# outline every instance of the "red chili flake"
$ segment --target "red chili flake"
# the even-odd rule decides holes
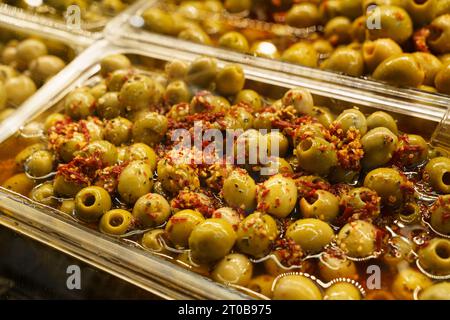
[[[427,44],[427,38],[430,36],[431,32],[429,28],[427,26],[416,31],[413,36],[413,40],[416,51],[418,51],[428,53],[430,52],[429,48]]]

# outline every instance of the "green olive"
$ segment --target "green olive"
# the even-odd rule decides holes
[[[39,40],[30,38],[20,42],[15,49],[17,50],[16,55],[20,68],[26,69],[33,60],[41,56],[47,55],[47,48],[43,42]]]
[[[312,116],[321,124],[326,128],[328,128],[332,123],[335,119],[335,117],[331,111],[328,108],[324,107],[319,107],[315,106],[312,110],[311,115]]]
[[[267,163],[263,164],[261,168],[260,174],[267,175],[275,175],[280,174],[284,175],[287,174],[293,174],[294,172],[293,168],[291,166],[288,161],[287,161],[283,158],[271,156],[268,159]]]
[[[342,250],[350,257],[357,258],[364,258],[373,255],[377,249],[376,247],[377,235],[377,230],[375,226],[370,223],[366,221],[360,220],[356,220],[346,224],[342,228],[338,233],[337,242]]]
[[[178,60],[172,60],[165,65],[165,72],[169,80],[182,80],[186,76],[188,68],[187,64],[185,62]]]
[[[109,166],[114,165],[117,161],[117,150],[115,146],[109,142],[104,140],[99,140],[90,143],[85,147],[77,154],[88,157],[93,156],[99,157],[99,158],[104,164]]]
[[[107,90],[113,92],[119,92],[126,81],[132,76],[132,72],[130,70],[124,69],[120,69],[115,71],[114,71],[107,76],[105,83],[107,87]]]
[[[365,41],[366,37],[366,16],[360,16],[352,22],[351,29],[351,34],[352,40],[358,42],[358,43],[362,43]]]
[[[219,112],[223,112],[231,108],[228,100],[220,96],[216,96],[208,92],[203,91],[194,96],[191,101],[189,107],[189,113],[192,114],[208,112],[215,113]]]
[[[297,188],[293,179],[284,176],[280,174],[278,174],[271,177],[258,187],[257,199],[258,203],[258,209],[264,212],[266,212],[278,218],[283,218],[289,215],[293,210],[297,202]]]
[[[450,193],[450,158],[444,157],[437,157],[430,160],[425,167],[423,174],[423,179],[429,182],[435,191],[446,194]]]
[[[432,21],[429,27],[431,35],[427,38],[427,43],[433,51],[437,53],[442,54],[450,53],[450,13],[449,13],[439,16]]]
[[[274,277],[272,276],[263,274],[255,277],[251,279],[247,285],[248,288],[254,292],[261,294],[267,297],[268,298],[272,298],[272,286],[274,281]]]
[[[135,75],[126,81],[123,85],[120,90],[119,96],[119,100],[127,110],[132,111],[136,111],[144,109],[156,105],[161,101],[162,95],[160,88],[161,85],[151,78],[147,76],[143,75]]]
[[[334,47],[332,45],[328,40],[323,39],[319,39],[313,42],[313,44],[314,49],[315,49],[319,55],[328,56],[334,51]]]
[[[153,185],[152,177],[153,173],[149,164],[143,161],[131,161],[125,168],[120,175],[118,181],[118,185],[117,189],[120,196],[122,200],[129,204],[133,204],[142,196],[150,192]]]
[[[413,300],[414,291],[419,290],[424,290],[432,285],[432,281],[421,273],[412,269],[408,268],[400,271],[394,279],[392,285],[392,292],[397,299],[406,300]]]
[[[216,79],[216,84],[218,92],[225,96],[234,95],[243,89],[245,82],[245,78],[243,69],[238,65],[233,65],[231,64],[226,66],[218,72]]]
[[[434,284],[426,288],[426,289],[419,293],[419,299],[422,300],[450,300],[450,282],[446,281],[448,282],[442,282]]]
[[[173,17],[168,13],[158,8],[152,7],[142,12],[142,17],[145,23],[145,28],[153,32],[171,35],[176,35],[177,31],[174,27],[175,23]]]
[[[422,163],[427,159],[428,153],[428,145],[425,139],[418,135],[408,134],[403,137],[399,141],[397,148],[397,152],[399,155],[399,159],[403,165],[408,166],[416,166]]]
[[[317,6],[311,3],[301,3],[292,6],[290,10],[287,13],[285,18],[288,25],[299,28],[304,28],[314,26],[318,24],[320,20],[320,14]]]
[[[96,107],[96,112],[101,118],[110,119],[117,117],[124,112],[124,107],[119,100],[119,92],[107,92],[97,100]]]
[[[17,108],[18,107],[36,92],[36,86],[32,80],[27,76],[23,75],[19,75],[19,76],[7,79],[5,83],[5,89],[7,93],[7,103],[13,107]]]
[[[178,38],[196,43],[208,45],[212,45],[212,42],[209,36],[202,29],[198,28],[193,28],[189,29],[186,29],[182,31],[178,34]]]
[[[150,167],[152,172],[156,169],[157,157],[155,152],[152,148],[147,145],[143,143],[134,143],[128,147],[124,161],[129,161],[140,160],[144,161],[149,164]]]
[[[334,284],[327,288],[324,294],[324,300],[361,300],[361,293],[359,289],[354,285],[350,283],[343,282],[339,282]]]
[[[48,81],[52,77],[62,70],[66,65],[64,61],[60,58],[55,56],[49,55],[45,55],[37,58],[30,63],[29,72],[30,70],[31,77],[35,84],[39,86]]]
[[[425,78],[425,74],[424,71],[412,54],[395,54],[380,63],[373,73],[373,78],[377,80],[384,81],[397,86],[407,86],[416,87],[422,84]]]
[[[123,69],[128,69],[132,66],[130,61],[125,55],[121,54],[112,54],[103,58],[100,63],[101,69],[101,73],[105,76],[116,70]]]
[[[217,65],[217,61],[214,59],[206,57],[202,57],[193,61],[189,67],[187,71],[186,78],[187,82],[195,86],[203,87],[204,88],[209,86],[216,78],[218,71]]]
[[[328,282],[338,278],[348,278],[352,279],[357,278],[358,274],[355,263],[351,260],[350,260],[345,256],[338,256],[324,252],[319,258],[318,269],[322,280]]]
[[[352,128],[358,130],[362,136],[367,133],[367,121],[363,113],[357,109],[353,108],[354,109],[346,109],[336,118],[335,122],[339,127],[341,129],[345,132]]]
[[[74,157],[77,152],[85,146],[87,145],[87,143],[85,135],[81,133],[75,133],[72,137],[65,139],[61,144],[58,150],[58,154],[61,159],[65,162],[70,162]]]
[[[5,65],[0,64],[0,82],[4,82],[3,83],[10,78],[14,77],[18,75],[18,73],[13,67]]]
[[[450,234],[450,220],[446,218],[450,211],[450,195],[445,195],[439,197],[433,205],[431,209],[431,216],[430,223],[434,230],[441,233],[448,235]]]
[[[315,138],[313,137],[325,138],[325,133],[324,135],[325,130],[324,126],[318,123],[307,123],[295,129],[293,138],[292,143],[293,141],[293,146],[298,146],[299,143],[304,140],[308,138]]]
[[[398,134],[398,130],[396,121],[395,120],[392,116],[385,112],[381,111],[377,111],[368,116],[367,119],[367,128],[370,130],[379,127],[384,127],[390,130],[390,131],[396,135]]]
[[[228,11],[232,13],[236,13],[250,10],[252,6],[252,0],[225,0],[224,5],[225,9]]]
[[[418,253],[420,265],[425,268],[425,269],[433,274],[444,275],[450,275],[450,242],[448,239],[438,238],[434,238],[427,243],[423,248],[422,246]]]
[[[95,99],[90,92],[83,88],[78,88],[67,95],[64,101],[65,110],[66,114],[70,116],[71,118],[76,119],[86,118],[93,113],[95,106]]]
[[[226,256],[231,250],[236,240],[236,234],[230,223],[223,219],[210,218],[196,225],[189,236],[189,246],[192,256],[196,261],[203,262],[212,262],[220,259]]]
[[[410,0],[406,0],[405,8],[408,12],[414,23],[414,26],[422,26],[430,23],[433,18],[435,14],[436,9],[438,0],[426,0],[422,1]]]
[[[442,69],[443,65],[437,57],[429,53],[421,52],[416,52],[412,54],[421,67],[424,72],[424,78],[423,85],[433,86],[435,82],[435,78],[438,72]]]
[[[323,62],[320,66],[321,69],[328,70],[341,73],[352,76],[358,77],[363,75],[364,71],[364,62],[362,53],[360,51],[349,48],[344,47],[340,47],[334,51],[328,59]]]
[[[277,225],[274,219],[269,215],[258,212],[254,212],[246,217],[240,224],[237,233],[237,239],[236,244],[239,251],[246,254],[256,257],[260,257],[267,253],[278,235]]]
[[[191,94],[189,89],[185,82],[181,80],[177,80],[172,82],[167,86],[164,97],[165,101],[171,105],[173,105],[184,102],[189,102],[191,98]]]
[[[275,285],[273,293],[273,300],[322,300],[322,294],[317,285],[310,279],[304,276],[298,275],[288,275],[279,279]]]
[[[332,167],[337,166],[337,155],[333,145],[321,138],[317,137],[315,138],[308,138],[299,143],[295,151],[301,168],[309,172],[321,175],[327,175]]]
[[[234,208],[240,208],[248,212],[252,210],[256,207],[256,185],[254,181],[248,174],[245,170],[241,169],[236,169],[224,180],[222,192],[225,200],[228,205]]]
[[[65,214],[72,216],[75,210],[75,201],[71,199],[66,199],[64,200],[63,200],[59,208],[60,211]]]
[[[194,228],[205,220],[202,215],[198,212],[193,210],[187,209],[189,210],[183,210],[176,213],[171,217],[166,225],[165,230],[168,238],[175,247],[180,248],[186,248],[189,242],[189,238]]]
[[[27,196],[31,191],[35,185],[35,182],[31,179],[24,173],[20,173],[14,175],[6,180],[2,185],[3,188],[8,189],[19,194]]]
[[[287,107],[289,106],[293,106],[297,112],[304,114],[311,114],[314,104],[313,98],[311,94],[308,90],[298,87],[289,90],[285,93],[281,101],[283,106]]]
[[[381,62],[394,55],[397,55],[403,53],[402,48],[393,40],[389,38],[382,38],[372,41],[367,41],[363,43],[362,52],[364,61],[368,71],[373,72]]]
[[[219,46],[222,47],[243,53],[249,52],[249,45],[247,40],[243,34],[239,33],[240,32],[230,31],[221,36],[218,42]]]
[[[235,104],[244,103],[249,106],[252,107],[253,111],[257,112],[262,110],[264,105],[264,103],[261,97],[256,91],[249,89],[245,89],[238,92],[234,101]]]
[[[450,71],[450,61],[443,66],[443,68],[436,74],[434,83],[437,90],[442,93],[449,94],[450,96],[450,75],[449,77]]]
[[[161,115],[155,112],[147,112],[135,121],[132,130],[132,137],[135,142],[141,142],[151,146],[156,144],[160,142],[164,137],[168,129],[168,119],[163,115]]]
[[[26,160],[25,165],[26,172],[31,176],[37,178],[45,176],[49,174],[53,171],[54,163],[54,157],[52,153],[48,151],[44,150],[40,150],[35,152]]]
[[[242,219],[241,220],[241,215],[235,210],[229,207],[223,207],[216,210],[212,213],[211,218],[223,219],[225,220],[232,225],[233,229],[237,230],[238,226]]]
[[[421,219],[421,209],[419,205],[417,203],[413,202],[406,202],[402,207],[401,211],[398,216],[401,222],[402,222],[406,224],[413,224],[419,222]]]
[[[103,140],[103,134],[104,136],[103,128],[103,124],[98,118],[92,117],[87,117],[89,118],[85,120],[81,120],[77,123],[83,128],[84,133],[88,138],[90,142],[96,141]]]
[[[106,82],[106,80],[103,80],[101,81],[92,87],[90,88],[90,92],[94,98],[98,100],[101,97],[107,92],[108,88]]]
[[[162,196],[158,194],[154,193],[148,193],[148,194],[141,196],[136,202],[133,208],[132,214],[137,223],[141,225],[146,228],[149,227],[155,227],[160,225],[167,221],[171,213],[171,208],[169,204],[166,199]]]
[[[157,165],[157,171],[158,179],[162,184],[163,188],[169,192],[174,193],[186,188],[192,189],[196,189],[200,186],[200,182],[197,174],[194,169],[190,165],[183,163],[174,163],[168,159],[161,159]]]
[[[317,67],[318,63],[318,54],[313,45],[309,43],[305,42],[299,42],[289,47],[289,48],[284,51],[281,57],[281,60],[292,63],[298,64],[303,66],[312,67]]]
[[[15,159],[15,163],[17,167],[19,170],[23,170],[24,166],[25,163],[30,156],[36,152],[45,149],[45,145],[42,143],[37,143],[30,145],[21,150],[16,156]]]
[[[258,57],[262,57],[270,59],[278,59],[280,58],[280,54],[277,47],[271,42],[267,41],[257,41],[251,46],[250,51],[251,54]]]
[[[74,181],[69,179],[63,175],[58,173],[55,177],[53,185],[55,193],[60,196],[69,198],[73,197],[81,190],[86,187],[87,187],[87,184],[83,182],[79,181]]]
[[[56,207],[57,203],[57,201],[54,195],[54,191],[53,184],[49,183],[44,183],[34,188],[33,189],[30,194],[31,199],[47,206]]]
[[[336,46],[338,45],[350,43],[351,41],[351,28],[352,22],[346,17],[340,16],[330,19],[326,24],[324,30],[324,35],[327,40],[332,44]]]
[[[75,199],[75,214],[81,219],[87,221],[94,221],[98,220],[101,216],[111,209],[112,202],[109,193],[104,189],[100,187],[95,186],[91,186],[82,189],[76,194]]]
[[[253,272],[253,264],[246,256],[241,254],[233,253],[225,256],[214,268],[211,275],[212,279],[220,283],[227,284],[232,284],[242,286],[247,286],[251,279]]]
[[[165,252],[166,250],[162,242],[161,238],[164,234],[165,231],[162,229],[154,229],[144,233],[144,234],[141,240],[142,246],[153,251],[160,252]]]
[[[44,122],[44,131],[47,132],[48,132],[49,129],[54,126],[59,122],[63,122],[63,121],[67,120],[67,117],[64,115],[60,113],[53,113],[46,117],[46,118]]]
[[[350,212],[358,214],[362,217],[367,218],[373,218],[377,217],[380,213],[380,198],[375,191],[364,187],[359,187],[351,190],[345,194],[341,198],[341,205],[344,209],[345,212],[352,211]]]
[[[128,232],[132,228],[133,222],[133,217],[130,212],[122,209],[115,209],[107,211],[102,217],[99,224],[99,228],[101,232],[112,235],[122,235]]]
[[[119,116],[110,120],[105,121],[104,134],[104,138],[108,141],[116,146],[119,146],[128,142],[131,138],[132,122],[125,118]]]
[[[301,246],[302,249],[310,253],[317,253],[323,250],[325,246],[329,244],[332,240],[335,234],[329,224],[321,220],[312,218],[298,220],[289,226],[286,232],[286,237],[291,239]]]
[[[379,168],[371,171],[367,174],[364,180],[364,186],[372,190],[376,191],[381,198],[383,204],[390,206],[397,206],[403,202],[404,196],[403,186],[408,180],[403,176],[396,170],[391,168]]]
[[[336,218],[339,213],[339,202],[338,198],[331,193],[327,191],[323,190],[317,190],[310,200],[303,197],[300,201],[300,209],[301,213],[304,218],[316,218],[322,220],[326,222],[332,222]]]
[[[361,142],[364,152],[364,156],[362,160],[362,165],[366,168],[372,168],[382,166],[388,162],[392,157],[397,147],[398,137],[388,129],[384,127],[377,127],[369,131],[361,138]]]
[[[389,239],[389,246],[385,251],[383,255],[383,260],[392,270],[396,271],[399,265],[405,262],[412,262],[414,258],[413,257],[414,253],[413,251],[413,247],[412,243],[408,240],[400,236],[395,236]]]
[[[410,38],[413,32],[413,24],[410,17],[406,11],[400,7],[387,5],[379,6],[368,14],[368,21],[378,22],[379,25],[368,29],[369,37],[373,40],[381,38],[390,38],[401,45]]]

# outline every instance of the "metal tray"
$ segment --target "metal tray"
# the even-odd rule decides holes
[[[119,240],[83,226],[51,209],[0,187],[0,224],[55,248],[149,291],[163,298],[172,299],[247,299],[251,297],[232,288],[218,284],[209,279],[185,269],[156,255]],[[391,112],[399,121],[399,127],[430,137],[446,114],[446,109],[438,105],[426,107],[382,96],[359,89],[342,87],[338,85],[265,70],[248,65],[242,65],[246,76],[248,86],[262,90],[270,95],[281,94],[290,87],[299,86],[310,89],[314,96],[318,105],[328,106],[337,111],[355,105],[366,111],[383,110]],[[111,44],[106,40],[100,40],[81,54],[65,69],[58,75],[50,80],[47,86],[26,102],[19,111],[0,126],[0,142],[2,146],[22,129],[27,127],[44,112],[55,106],[69,91],[85,82],[100,70],[99,62],[102,57],[114,53],[145,56],[161,61],[176,59],[190,61],[200,56],[193,53],[175,50],[144,43],[137,46],[119,46]],[[218,60],[218,65],[223,66],[227,61]]]

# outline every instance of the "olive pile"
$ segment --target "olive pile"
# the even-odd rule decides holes
[[[7,32],[1,35],[8,40],[4,42],[0,42],[0,122],[6,118],[27,99],[34,94],[39,87],[65,67],[68,56],[67,48],[58,43],[50,42],[45,43],[44,41],[34,38],[27,38],[23,40],[8,39]]]
[[[253,18],[261,18],[260,6],[264,6],[264,1],[228,1],[206,0],[204,1],[184,1],[166,11],[164,8],[152,7],[141,13],[147,30],[173,36],[198,43],[217,46],[241,52],[273,59],[277,59],[309,67],[319,68],[357,77],[365,76],[397,86],[413,87],[428,91],[450,94],[450,2],[446,0],[343,0],[303,1],[296,4],[292,1],[279,1],[279,7],[270,6],[268,14],[261,16],[269,22],[285,23],[293,28],[314,28],[308,38],[304,39],[280,37],[265,30],[260,30],[252,24],[247,27],[235,27],[231,20],[220,18],[225,9],[232,13],[246,12]],[[377,4],[375,9],[369,5]],[[323,27],[319,32],[318,25]]]
[[[49,114],[41,126],[45,134],[37,142],[35,137],[15,158],[16,173],[2,183],[3,187],[26,196],[39,203],[53,207],[109,235],[134,240],[146,250],[172,257],[180,264],[222,283],[250,289],[255,294],[277,299],[413,299],[415,292],[422,299],[449,299],[450,283],[431,279],[450,275],[450,159],[445,150],[431,148],[422,136],[400,132],[393,116],[381,111],[366,115],[354,107],[336,115],[326,107],[315,106],[312,94],[301,88],[289,89],[279,100],[272,100],[247,87],[242,67],[230,64],[219,69],[215,60],[203,56],[189,64],[179,61],[167,62],[164,70],[135,68],[128,57],[116,53],[101,60],[101,79],[92,85],[79,87],[68,94],[61,103],[62,112]],[[268,175],[261,174],[266,163],[247,163],[237,165],[217,155],[214,162],[193,162],[194,155],[200,153],[204,159],[210,155],[194,146],[177,148],[171,138],[176,129],[184,129],[193,134],[193,124],[201,120],[205,129],[242,129],[235,143],[244,141],[245,158],[251,157],[250,142],[256,143],[260,149],[278,142],[279,153],[269,156],[276,169]],[[382,267],[382,290],[363,290],[366,260]],[[306,274],[313,275],[329,286],[322,288]],[[155,66],[154,62],[146,60],[146,65]]]

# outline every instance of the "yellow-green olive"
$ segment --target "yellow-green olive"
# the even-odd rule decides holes
[[[419,293],[419,299],[422,300],[450,300],[450,282],[446,281],[448,282],[442,282],[434,284],[426,288],[426,289]]]
[[[362,49],[363,58],[368,71],[373,72],[379,64],[388,58],[394,55],[400,54],[403,52],[401,47],[393,40],[389,38],[382,38],[372,41],[368,41],[364,42]]]
[[[390,130],[390,131],[396,135],[398,134],[398,130],[396,121],[395,120],[392,116],[385,112],[381,111],[377,111],[368,116],[367,119],[367,128],[370,130],[379,127],[384,127]]]
[[[406,300],[413,300],[415,290],[424,290],[432,285],[432,281],[421,273],[412,269],[408,268],[400,271],[394,279],[392,285],[392,292],[397,299]]]
[[[450,158],[444,157],[437,157],[430,160],[425,167],[423,174],[423,179],[429,182],[435,191],[446,194],[450,193]]]
[[[327,40],[335,46],[343,44],[351,43],[351,30],[352,22],[346,17],[340,16],[333,18],[327,22],[324,28],[324,35]]]
[[[31,96],[37,91],[36,86],[32,80],[28,76],[24,75],[20,75],[16,77],[10,78],[5,82],[4,86],[7,93],[7,103],[11,106],[17,108]]]
[[[448,235],[450,234],[450,219],[447,218],[450,212],[450,195],[445,195],[439,197],[433,205],[431,209],[431,216],[430,223],[434,230],[441,233]]]
[[[440,71],[436,74],[434,83],[437,90],[442,93],[449,94],[450,94],[450,75],[449,77],[450,71],[450,62],[449,62],[444,65]]]
[[[100,157],[98,158],[106,165],[114,165],[117,161],[117,150],[115,146],[109,142],[104,140],[99,140],[90,143],[85,147],[77,154],[88,157],[92,156]]]
[[[384,165],[391,159],[397,147],[398,140],[397,136],[388,129],[384,127],[377,127],[369,131],[361,138],[361,142],[364,152],[364,156],[362,160],[362,165],[366,168],[372,168]]]
[[[188,66],[187,66],[185,62],[178,60],[172,60],[165,65],[165,73],[166,73],[169,80],[182,80],[186,75]]]
[[[307,42],[298,42],[285,50],[281,56],[281,60],[292,63],[298,64],[303,66],[312,67],[317,67],[318,63],[318,54],[313,45]]]
[[[283,106],[287,107],[289,106],[293,106],[297,112],[304,114],[309,114],[312,112],[314,104],[313,98],[311,94],[308,90],[298,87],[296,87],[287,91],[284,95],[281,101]]]
[[[327,191],[323,190],[317,190],[314,194],[310,199],[302,198],[300,201],[300,209],[301,213],[304,218],[316,218],[328,222],[332,222],[336,218],[339,213],[339,201],[337,197],[331,193]]]
[[[409,134],[404,136],[400,139],[397,147],[397,151],[398,159],[403,165],[408,166],[416,166],[422,163],[427,159],[428,153],[428,145],[425,139],[418,135]]]
[[[256,206],[256,185],[254,181],[248,174],[245,170],[241,169],[236,169],[224,180],[222,192],[225,200],[228,205],[234,208],[240,208],[246,211],[252,211]]]
[[[110,119],[117,117],[124,112],[124,108],[123,104],[119,100],[119,92],[107,92],[97,100],[96,107],[96,112],[101,118]]]
[[[146,10],[142,13],[142,17],[145,23],[145,28],[153,32],[171,35],[175,35],[177,32],[176,28],[174,28],[175,22],[172,16],[168,13],[158,8],[153,7]]]
[[[425,77],[424,71],[412,54],[395,54],[380,63],[373,73],[373,78],[377,80],[384,81],[391,84],[399,86],[419,87],[423,82]]]
[[[217,63],[214,59],[206,57],[202,57],[193,61],[189,67],[187,71],[186,78],[187,82],[195,86],[203,87],[204,88],[209,86],[215,79],[218,72]]]
[[[247,286],[251,279],[253,272],[253,265],[251,261],[243,254],[233,253],[225,256],[214,268],[211,275],[212,279],[220,283],[227,284],[232,284],[242,286]]]
[[[419,0],[421,1],[413,0],[406,0],[405,8],[414,22],[414,26],[422,26],[430,23],[434,16],[436,11],[437,7],[438,0]]]
[[[45,149],[45,145],[42,143],[37,143],[30,145],[21,150],[16,156],[15,159],[15,163],[17,167],[17,169],[22,170],[23,170],[24,165],[28,158],[33,154],[38,151],[43,150]]]
[[[112,235],[122,235],[128,232],[131,228],[133,224],[133,217],[130,212],[122,209],[114,209],[106,212],[100,219],[99,228],[101,232]]]
[[[422,267],[423,267],[429,272],[433,274],[442,275],[450,275],[450,242],[448,239],[440,238],[435,238],[430,240],[426,245],[419,250],[418,255],[419,261]]]
[[[235,104],[244,103],[250,106],[253,110],[257,112],[262,110],[264,104],[261,97],[256,91],[249,89],[244,89],[239,92],[236,96],[235,100],[234,101]]]
[[[260,212],[256,212],[247,216],[240,224],[237,233],[237,239],[236,244],[239,251],[246,254],[257,257],[261,257],[269,251],[272,244],[278,235],[278,229],[275,220],[269,215]]]
[[[171,212],[171,208],[169,204],[166,199],[162,196],[158,194],[154,193],[148,193],[148,194],[141,196],[136,202],[133,208],[132,214],[137,223],[146,228],[149,227],[155,227],[160,225],[164,223],[169,217]]]
[[[125,55],[121,54],[112,54],[103,58],[100,63],[101,69],[101,73],[105,76],[112,72],[116,70],[123,69],[128,69],[132,66],[130,61]]]
[[[57,173],[55,177],[53,185],[55,193],[60,196],[69,198],[73,197],[81,190],[85,187],[87,187],[86,183],[82,181],[76,181],[72,180],[65,176],[61,174]]]
[[[201,185],[197,174],[193,167],[185,163],[179,163],[171,161],[170,159],[164,158],[159,161],[157,165],[157,170],[158,180],[161,182],[164,189],[172,193],[175,193],[183,189],[187,188],[193,190],[197,189]]]
[[[313,42],[313,46],[314,48],[321,57],[324,56],[328,56],[334,51],[334,47],[332,45],[328,40],[323,39],[319,39]]]
[[[155,112],[148,112],[143,115],[137,120],[134,123],[132,130],[132,136],[135,142],[141,142],[151,146],[156,144],[160,142],[164,137],[168,129],[168,119],[163,115],[159,114]]]
[[[358,50],[353,49],[344,47],[340,47],[334,51],[328,59],[323,62],[320,66],[321,69],[328,70],[341,73],[352,76],[358,77],[363,75],[364,71],[364,62],[362,53]]]
[[[226,10],[232,13],[236,13],[250,10],[252,5],[252,0],[225,0],[224,2],[224,6]]]
[[[247,40],[244,35],[238,32],[232,31],[226,33],[220,37],[218,43],[220,47],[222,47],[240,52],[245,53],[249,51],[249,45]]]
[[[368,222],[361,220],[355,220],[344,225],[338,234],[337,241],[340,247],[349,257],[358,258],[364,258],[373,255],[377,249],[376,247],[377,235],[377,231],[376,227],[372,224]]]
[[[365,187],[359,187],[351,190],[342,196],[340,204],[343,208],[345,212],[350,212],[353,214],[357,214],[361,218],[373,218],[377,217],[380,213],[380,198],[375,191],[372,190]]]
[[[314,106],[310,115],[317,119],[320,124],[327,128],[331,125],[334,120],[334,116],[328,108],[324,107],[318,107]]]
[[[66,120],[67,118],[66,116],[60,113],[53,113],[46,117],[46,118],[44,122],[44,131],[47,132],[51,127],[55,126],[58,122],[62,122]]]
[[[322,280],[328,282],[334,279],[339,278],[347,278],[354,279],[358,277],[358,274],[355,263],[351,260],[348,259],[345,255],[339,256],[331,254],[325,252],[320,256],[318,265],[318,269]]]
[[[271,156],[267,159],[267,163],[264,163],[261,168],[260,174],[266,175],[287,174],[293,174],[294,172],[293,168],[291,167],[290,163],[283,158]]]
[[[129,204],[133,204],[142,196],[150,192],[153,185],[152,177],[153,173],[150,166],[147,162],[143,161],[132,161],[127,165],[121,173],[118,180],[118,185],[117,189],[120,196],[122,200]]]
[[[30,63],[29,69],[31,77],[35,84],[39,86],[46,82],[60,71],[65,67],[65,62],[61,58],[51,55],[45,55],[37,58]]]
[[[278,174],[271,177],[262,184],[258,186],[257,198],[258,204],[258,210],[268,213],[278,218],[283,218],[289,215],[294,208],[297,202],[297,188],[293,179],[284,176],[280,174]]]
[[[208,45],[209,45],[213,44],[209,36],[202,29],[198,28],[194,28],[190,29],[186,29],[182,31],[178,34],[178,38],[196,43]]]
[[[413,224],[419,222],[421,219],[421,209],[419,205],[417,203],[413,202],[408,202],[403,205],[401,210],[399,214],[398,215],[400,221],[406,224]]]
[[[119,93],[119,99],[122,104],[127,110],[132,111],[136,111],[151,107],[157,104],[161,101],[162,95],[159,86],[161,85],[151,78],[145,75],[138,74],[133,76],[126,81],[122,86]]]
[[[354,109],[346,109],[336,118],[335,122],[339,127],[341,129],[345,132],[352,128],[358,130],[362,137],[367,131],[367,121],[363,113],[357,109],[353,108]]]
[[[52,153],[48,151],[44,150],[40,150],[35,152],[26,160],[25,165],[25,169],[28,174],[33,177],[37,178],[42,177],[47,175],[53,171],[54,163],[54,157]]]
[[[94,221],[98,220],[101,216],[111,209],[112,202],[109,193],[104,189],[100,187],[94,186],[91,186],[84,188],[77,193],[75,197],[75,214],[81,219],[87,221]]]
[[[274,277],[269,275],[260,275],[255,277],[251,279],[247,286],[249,289],[259,294],[261,294],[267,297],[268,298],[272,298],[272,286],[274,281]]]
[[[33,200],[48,206],[55,207],[56,207],[57,203],[57,201],[54,195],[54,193],[53,184],[49,183],[44,183],[38,186],[37,186],[31,191],[30,196]]]
[[[188,210],[183,210],[176,213],[171,217],[166,225],[165,230],[168,238],[175,247],[180,248],[186,248],[189,242],[189,238],[194,228],[205,220],[203,216],[198,212],[193,210],[187,209]]]
[[[7,179],[2,185],[2,187],[10,190],[14,192],[18,193],[22,195],[28,195],[35,185],[35,182],[31,179],[24,173],[19,173]]]
[[[211,218],[222,219],[226,221],[231,224],[234,230],[237,230],[242,219],[241,220],[241,215],[235,210],[229,207],[223,207],[216,210],[212,213]]]
[[[159,252],[163,252],[167,251],[164,246],[161,239],[165,233],[164,229],[152,229],[154,230],[147,231],[143,236],[141,240],[141,242],[142,246],[153,251]]]
[[[366,38],[366,17],[364,16],[360,16],[352,22],[351,29],[351,34],[352,40],[357,42],[359,43],[363,43]]]
[[[226,221],[227,220],[212,218],[204,221],[195,226],[189,237],[189,246],[192,256],[195,261],[204,262],[212,262],[220,259],[226,256],[230,252],[236,241],[236,234],[231,224]]]
[[[423,52],[416,52],[412,54],[421,67],[424,72],[424,78],[423,85],[433,86],[435,82],[435,78],[438,72],[442,69],[443,65],[437,57],[432,54]]]
[[[31,62],[35,59],[48,53],[47,48],[43,42],[37,39],[30,38],[20,42],[16,48],[17,52],[16,53],[16,57],[21,68],[26,69]]]
[[[350,283],[344,282],[339,282],[332,285],[328,288],[325,291],[323,299],[326,300],[361,300],[361,293],[359,289],[354,285]]]
[[[59,147],[58,152],[59,157],[65,162],[69,162],[74,158],[75,154],[85,146],[87,145],[87,143],[85,135],[81,133],[77,132],[72,135],[73,136],[64,140]]]
[[[218,92],[225,96],[234,95],[243,89],[245,81],[244,70],[238,65],[230,65],[232,64],[226,66],[218,72],[216,79],[216,84]]]
[[[13,67],[5,65],[0,64],[0,81],[4,83],[7,79],[17,76],[18,73]]]
[[[383,204],[390,206],[396,206],[400,205],[403,201],[404,197],[404,190],[403,186],[407,183],[407,179],[403,176],[396,170],[391,168],[379,168],[371,171],[367,174],[364,180],[364,186],[372,190],[376,191],[381,198]]]
[[[106,80],[102,80],[97,84],[90,88],[90,92],[95,99],[98,99],[103,96],[107,92],[108,88],[106,84]]]
[[[63,200],[59,208],[60,211],[65,214],[70,215],[72,216],[74,212],[75,208],[75,201],[71,199],[66,199],[64,200]]]
[[[449,43],[450,35],[450,13],[448,13],[437,17],[433,20],[429,26],[431,34],[431,36],[427,38],[427,43],[433,51],[437,53],[442,54],[450,53],[450,41]]]
[[[371,40],[382,38],[390,38],[400,44],[406,42],[411,36],[413,32],[413,24],[411,18],[405,10],[397,6],[381,5],[368,13],[368,20],[380,23],[375,27],[367,29]]]
[[[299,143],[295,151],[301,168],[309,172],[314,173],[321,175],[327,175],[332,167],[337,166],[337,156],[336,151],[333,145],[324,139],[317,137],[315,138],[308,138]]]
[[[156,169],[156,165],[157,157],[155,151],[149,146],[143,143],[135,143],[131,145],[127,148],[127,149],[124,161],[129,161],[140,160],[144,161],[149,164],[150,167],[152,172]]]
[[[66,114],[70,116],[71,118],[76,119],[86,118],[93,113],[95,106],[95,99],[90,92],[83,88],[78,88],[67,95],[64,102],[65,110]]]
[[[114,71],[111,74],[110,73],[106,79],[105,83],[107,87],[107,90],[113,92],[120,92],[120,91],[124,84],[133,74],[133,72],[129,70],[125,69],[121,69]]]
[[[318,8],[315,4],[309,3],[300,3],[292,6],[290,10],[286,13],[286,23],[291,26],[299,28],[304,28],[314,26],[318,24],[320,20],[320,14]]]
[[[334,236],[333,230],[328,223],[318,219],[310,218],[298,220],[289,226],[286,232],[286,237],[291,239],[301,246],[302,249],[310,253],[317,253],[323,250],[325,246],[329,244],[332,240]]]
[[[317,285],[310,279],[304,276],[298,275],[288,275],[281,278],[276,282],[275,287],[273,293],[273,299],[278,300],[322,300],[322,294]]]
[[[397,271],[398,267],[401,263],[408,262],[412,262],[414,258],[413,246],[411,242],[407,239],[403,237],[399,236],[395,236],[389,239],[388,247],[384,250],[383,259],[384,263],[386,263],[392,270]]]
[[[185,82],[181,80],[175,80],[168,85],[166,89],[164,98],[166,102],[170,104],[171,105],[177,104],[183,102],[189,102],[191,98],[191,94],[189,89]]]
[[[267,41],[258,41],[254,43],[253,44],[250,49],[250,53],[258,57],[262,57],[270,59],[278,59],[280,58],[280,54],[277,47],[271,42]]]
[[[123,144],[128,142],[131,138],[132,122],[125,118],[119,116],[110,120],[105,121],[104,134],[104,138],[108,141],[116,146],[119,146]]]

